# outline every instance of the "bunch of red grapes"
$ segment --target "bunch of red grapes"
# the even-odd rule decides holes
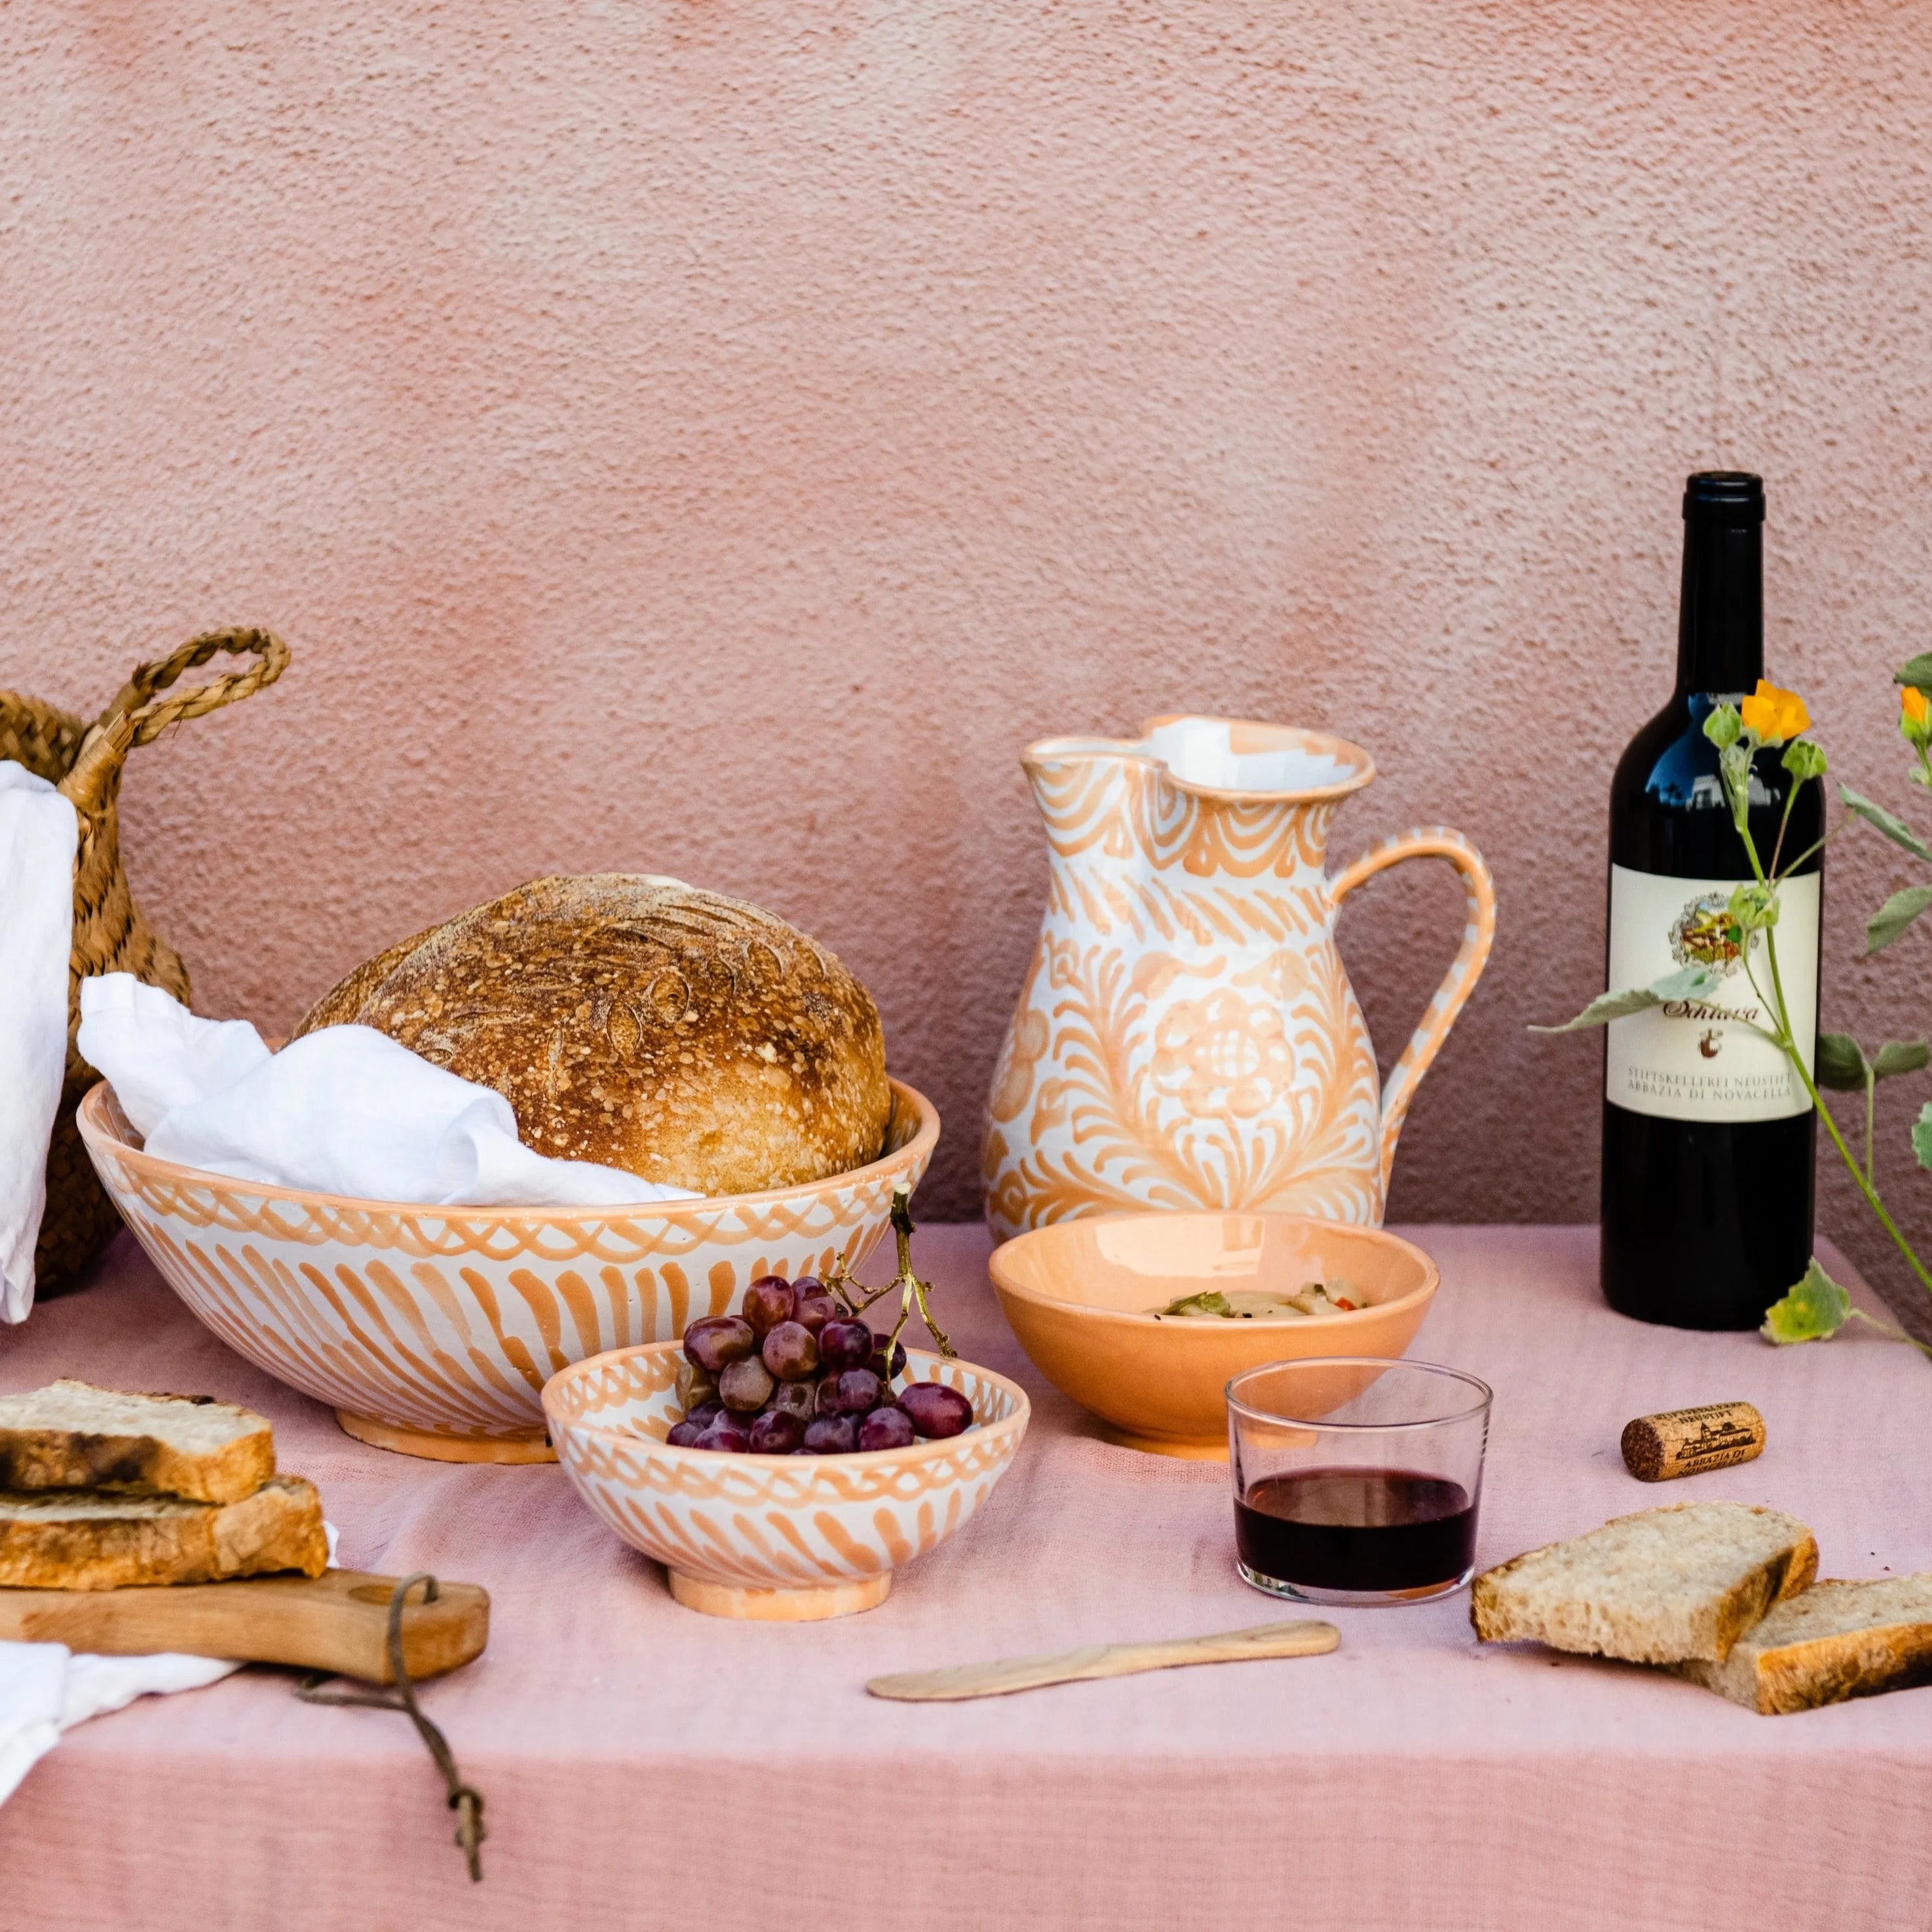
[[[818,1280],[764,1276],[746,1288],[739,1314],[709,1317],[689,1324],[683,1340],[687,1366],[679,1379],[686,1412],[666,1438],[674,1446],[774,1455],[826,1455],[908,1447],[919,1438],[942,1439],[959,1435],[973,1424],[971,1405],[958,1390],[934,1383],[910,1382],[895,1393],[891,1383],[906,1366],[905,1350],[849,1313]]]

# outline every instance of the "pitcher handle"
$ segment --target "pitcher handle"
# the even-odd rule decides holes
[[[1390,836],[1366,850],[1329,881],[1330,903],[1338,909],[1346,896],[1379,872],[1408,859],[1428,856],[1446,860],[1462,875],[1468,914],[1461,945],[1418,1025],[1389,1074],[1382,1094],[1380,1160],[1382,1192],[1385,1200],[1396,1142],[1417,1085],[1432,1062],[1487,964],[1495,934],[1496,904],[1492,874],[1479,852],[1462,833],[1448,827],[1427,826]]]

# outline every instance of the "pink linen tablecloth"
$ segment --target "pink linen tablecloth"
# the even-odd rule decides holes
[[[412,1461],[351,1442],[324,1409],[268,1381],[194,1323],[124,1235],[93,1286],[0,1334],[0,1390],[74,1374],[122,1386],[214,1393],[272,1415],[284,1464],[318,1480],[350,1565],[480,1581],[494,1604],[487,1656],[424,1696],[488,1802],[484,1883],[466,1881],[438,1778],[400,1718],[298,1704],[289,1674],[251,1669],[211,1689],[138,1706],[71,1733],[0,1813],[0,1928],[436,1932],[442,1928],[886,1925],[927,1932],[1102,1925],[1118,1932],[1245,1925],[1349,1932],[1382,1928],[1912,1928],[1932,1919],[1932,1688],[1774,1720],[1634,1666],[1474,1645],[1465,1595],[1426,1607],[1331,1612],[1343,1646],[1328,1658],[1184,1670],[952,1707],[884,1704],[862,1689],[877,1672],[1255,1624],[1293,1613],[1234,1577],[1226,1472],[1114,1448],[1035,1375],[1006,1330],[986,1281],[981,1231],[928,1229],[918,1247],[962,1352],[1021,1378],[1036,1402],[1034,1427],[1006,1481],[964,1533],[908,1573],[878,1611],[833,1623],[787,1627],[721,1622],[676,1606],[657,1570],[598,1526],[553,1468],[464,1468]],[[1777,1505],[1814,1526],[1828,1576],[1932,1569],[1932,1364],[1865,1334],[1802,1349],[1642,1328],[1600,1304],[1590,1229],[1430,1227],[1408,1231],[1441,1262],[1443,1287],[1413,1352],[1479,1372],[1496,1390],[1478,1553],[1484,1564],[1652,1503],[1720,1496]],[[1766,1415],[1770,1447],[1756,1463],[1665,1486],[1639,1485],[1621,1467],[1618,1432],[1634,1414],[1727,1397],[1754,1400]]]

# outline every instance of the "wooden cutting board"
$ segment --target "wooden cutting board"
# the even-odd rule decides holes
[[[293,1575],[242,1579],[220,1582],[81,1592],[0,1588],[0,1640],[64,1643],[74,1651],[138,1655],[163,1652],[292,1666],[338,1673],[381,1685],[392,1682],[386,1639],[389,1602],[398,1578],[332,1569],[317,1579]],[[401,1619],[404,1663],[412,1679],[437,1676],[469,1662],[482,1652],[488,1641],[489,1601],[486,1591],[472,1583],[440,1582],[438,1600],[425,1605],[413,1588]]]

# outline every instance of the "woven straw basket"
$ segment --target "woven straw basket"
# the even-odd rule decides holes
[[[189,976],[178,953],[151,929],[134,903],[119,852],[116,804],[124,760],[131,747],[150,742],[170,725],[220,709],[276,680],[290,660],[286,646],[266,630],[239,628],[204,634],[154,664],[140,666],[93,725],[39,701],[0,689],[0,760],[14,760],[59,787],[79,814],[65,1078],[48,1158],[46,1207],[35,1256],[38,1292],[46,1296],[73,1284],[118,1228],[120,1218],[98,1181],[75,1126],[75,1107],[98,1076],[76,1053],[80,982],[88,975],[125,970],[188,1003]],[[256,657],[254,664],[189,690],[162,697],[183,674],[223,652]]]

